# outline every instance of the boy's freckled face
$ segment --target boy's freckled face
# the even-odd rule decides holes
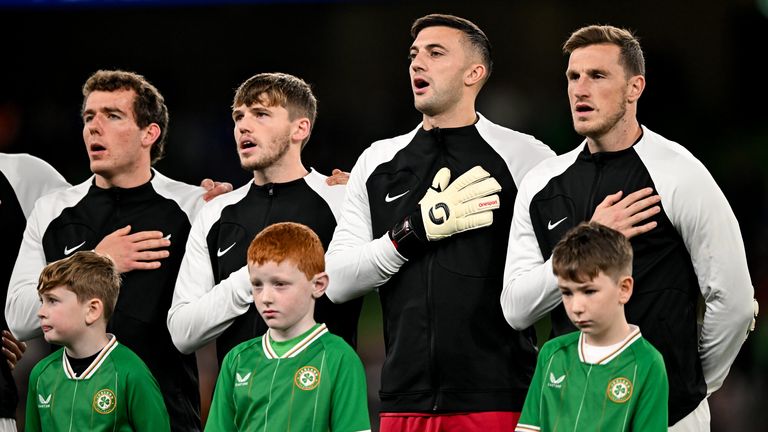
[[[290,261],[286,260],[278,264],[272,261],[267,262],[261,265],[249,263],[249,270],[255,306],[269,327],[288,338],[298,336],[314,324],[314,311],[313,282]]]
[[[86,314],[88,310],[88,306],[78,300],[76,294],[63,286],[59,286],[47,291],[41,295],[41,305],[38,312],[45,340],[50,343],[62,345],[68,345],[78,337],[86,328]]]
[[[622,299],[622,291],[618,282],[601,271],[594,279],[581,282],[569,280],[558,277],[558,282],[561,292],[564,306],[569,318],[574,324],[578,328],[591,339],[599,339],[607,333],[617,323],[621,322],[623,315],[623,304],[627,301]]]

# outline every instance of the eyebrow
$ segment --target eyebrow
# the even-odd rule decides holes
[[[437,43],[431,43],[433,44],[428,44],[423,47],[423,49],[427,50],[431,50],[437,48],[447,50],[449,49],[445,46],[441,44]],[[419,50],[419,47],[415,45],[412,45],[409,51]]]
[[[111,107],[107,106],[109,107],[102,107],[98,109],[98,111],[102,112],[107,113],[115,113],[126,114],[126,112],[116,107]],[[97,110],[95,110],[91,108],[92,109],[87,109],[83,111],[82,115],[95,113]]]

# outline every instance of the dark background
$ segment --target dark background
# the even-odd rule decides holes
[[[567,60],[559,48],[573,30],[592,23],[611,24],[633,29],[641,39],[647,62],[647,87],[638,107],[641,123],[686,147],[708,167],[731,202],[741,226],[756,294],[768,309],[767,230],[768,132],[766,69],[768,50],[768,0],[641,1],[465,1],[461,2],[349,1],[343,2],[65,1],[0,2],[0,152],[27,152],[47,160],[72,183],[80,183],[90,175],[81,135],[81,85],[96,69],[127,69],[143,74],[164,93],[171,115],[167,156],[156,167],[170,177],[196,184],[205,176],[232,182],[237,188],[251,177],[238,167],[229,108],[235,87],[255,73],[277,71],[294,74],[311,83],[320,103],[316,128],[303,156],[305,164],[327,174],[335,166],[349,171],[362,150],[375,140],[402,134],[414,128],[421,116],[413,108],[407,69],[410,24],[415,18],[434,11],[465,16],[482,27],[494,45],[494,73],[478,99],[478,110],[495,122],[535,136],[561,154],[581,142],[571,127],[564,75]],[[745,344],[723,389],[711,398],[713,430],[761,430],[768,419],[766,367],[768,363],[768,327],[759,320],[758,329]],[[369,390],[375,400],[382,352],[380,313],[375,295],[367,298],[360,353],[370,373]]]

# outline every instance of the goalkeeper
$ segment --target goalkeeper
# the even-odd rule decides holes
[[[519,182],[530,168],[555,153],[534,138],[494,124],[474,111],[475,98],[491,73],[490,45],[484,33],[472,22],[450,15],[427,15],[413,23],[409,70],[415,106],[423,116],[423,122],[408,134],[377,142],[363,153],[352,170],[339,222],[327,254],[327,270],[331,281],[326,294],[334,302],[345,302],[378,288],[383,310],[386,356],[381,377],[381,431],[456,430],[513,431],[535,366],[536,357],[531,329],[519,333],[506,325],[499,300],[513,206]]]

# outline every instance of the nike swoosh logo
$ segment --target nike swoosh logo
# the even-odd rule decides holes
[[[235,246],[236,242],[224,250],[223,251],[219,248],[217,252],[217,257],[220,257],[227,253],[230,250]]]
[[[547,226],[549,231],[553,229],[561,223],[567,219],[567,217],[565,217],[560,220],[556,222],[553,224],[550,219]]]
[[[76,250],[81,247],[85,244],[85,241],[82,242],[82,243],[72,248],[71,249],[65,246],[64,250],[64,254],[67,255],[69,255]]]
[[[398,195],[391,197],[390,197],[388,192],[386,196],[385,197],[385,202],[390,203],[388,202],[392,202],[404,196],[405,195],[411,191],[409,190],[407,190],[407,191]]]

